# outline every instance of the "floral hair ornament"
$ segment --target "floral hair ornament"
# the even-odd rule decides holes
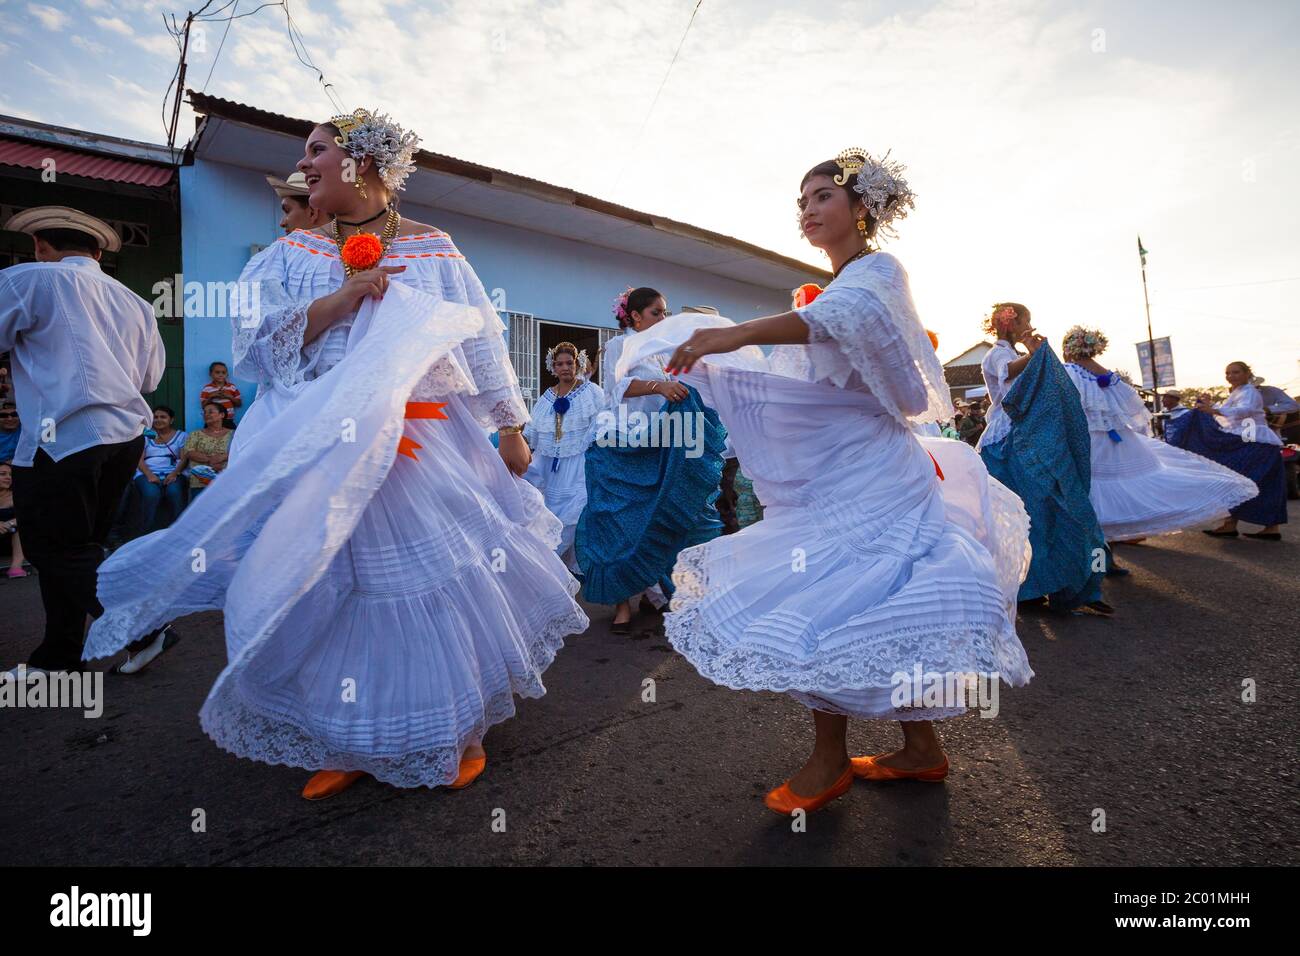
[[[1108,340],[1104,334],[1098,330],[1088,329],[1080,325],[1072,326],[1066,333],[1063,342],[1063,352],[1067,360],[1077,358],[1092,358],[1104,352],[1108,345]]]
[[[1000,308],[996,308],[992,315],[993,325],[1000,332],[1004,333],[1010,330],[1012,324],[1017,317],[1016,310],[1011,306],[1007,305]]]
[[[329,122],[340,131],[334,141],[358,162],[368,156],[372,157],[384,186],[393,192],[402,190],[407,177],[415,168],[414,155],[421,138],[397,124],[385,114],[358,108],[351,113],[334,116]]]
[[[630,319],[630,315],[627,309],[628,299],[634,287],[628,286],[623,292],[618,295],[614,301],[613,315],[619,320],[621,326],[626,321]]]
[[[890,225],[892,221],[906,218],[908,211],[915,208],[915,195],[903,175],[905,168],[900,162],[889,160],[889,151],[878,160],[865,150],[855,147],[843,151],[834,159],[842,172],[832,179],[838,185],[845,185],[855,173],[856,177],[852,189],[861,196],[876,225],[877,231],[896,238],[896,233]]]

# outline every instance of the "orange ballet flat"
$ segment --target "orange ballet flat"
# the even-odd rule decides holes
[[[919,770],[906,770],[883,765],[877,761],[886,754],[851,758],[851,768],[854,775],[862,779],[882,781],[891,780],[912,779],[927,782],[942,782],[949,773],[949,763],[946,756],[940,765]]]
[[[309,800],[318,800],[333,796],[343,791],[366,774],[361,771],[341,771],[325,770],[317,773],[312,776],[302,791],[302,796]]]
[[[788,781],[766,795],[764,802],[768,808],[781,815],[788,816],[796,810],[801,809],[808,813],[822,808],[831,801],[841,796],[849,790],[853,779],[853,768],[849,767],[826,791],[811,797],[800,796],[792,791]]]
[[[462,757],[457,778],[447,787],[454,790],[464,789],[474,782],[484,771],[486,764],[486,755],[481,757],[469,758]]]

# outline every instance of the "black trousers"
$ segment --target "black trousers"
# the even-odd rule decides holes
[[[23,547],[29,561],[36,568],[45,614],[44,639],[29,658],[28,666],[54,670],[80,670],[87,615],[97,617],[104,611],[96,596],[97,570],[105,555],[104,545],[124,490],[135,472],[145,440],[140,436],[126,443],[92,446],[56,462],[42,448],[36,452],[32,467],[13,467],[13,499]]]
[[[735,476],[739,468],[738,458],[726,458],[724,462],[724,467],[720,483],[720,494],[716,500],[715,505],[724,526],[722,534],[730,534],[738,532],[740,528],[736,513],[737,495],[734,485]]]

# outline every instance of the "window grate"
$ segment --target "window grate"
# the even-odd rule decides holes
[[[502,312],[501,315],[506,324],[510,359],[519,380],[521,391],[530,408],[539,395],[538,369],[539,359],[539,322],[533,314],[514,312]]]

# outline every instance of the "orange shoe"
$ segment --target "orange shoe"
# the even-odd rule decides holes
[[[486,764],[486,755],[473,758],[462,757],[459,767],[458,777],[447,787],[454,790],[464,789],[474,782],[484,771]]]
[[[342,792],[366,774],[361,771],[341,771],[326,770],[315,773],[310,779],[301,794],[305,799],[314,800],[324,799]]]
[[[882,754],[873,756],[851,757],[851,768],[854,775],[863,779],[881,781],[907,779],[912,779],[928,782],[942,782],[949,773],[949,763],[946,755],[941,763],[933,767],[919,770],[906,770],[883,765],[878,762],[879,758],[887,755]]]
[[[766,795],[764,802],[768,808],[781,815],[788,816],[797,809],[812,812],[821,808],[831,801],[841,796],[850,789],[853,778],[853,768],[849,767],[827,790],[814,796],[804,797],[794,793],[787,781]]]

